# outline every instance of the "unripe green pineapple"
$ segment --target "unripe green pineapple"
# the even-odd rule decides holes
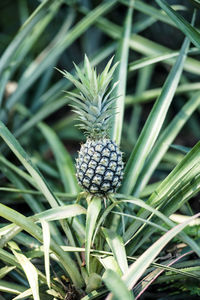
[[[86,55],[85,58],[83,72],[75,65],[78,79],[77,81],[71,74],[66,71],[62,72],[64,76],[74,84],[79,91],[78,93],[67,92],[68,96],[73,102],[72,106],[77,114],[78,120],[82,122],[78,126],[83,130],[87,138],[86,143],[82,145],[76,162],[77,173],[76,174],[78,182],[82,187],[85,190],[91,194],[102,196],[105,196],[110,193],[114,193],[121,183],[123,175],[123,169],[124,165],[122,159],[122,154],[115,142],[109,139],[109,123],[112,116],[112,109],[115,98],[108,98],[116,85],[116,82],[112,88],[108,90],[116,64],[111,68],[112,59],[109,61],[104,70],[100,75],[97,75],[96,70],[91,65]]]

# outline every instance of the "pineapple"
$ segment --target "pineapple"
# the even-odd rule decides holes
[[[84,67],[82,72],[75,64],[77,80],[69,73],[63,70],[62,74],[75,85],[79,92],[77,93],[67,92],[68,97],[72,100],[73,104],[71,105],[78,116],[78,120],[80,121],[79,128],[83,130],[87,138],[86,143],[82,145],[76,161],[77,179],[82,188],[93,195],[106,196],[111,193],[114,193],[121,183],[123,175],[123,170],[124,164],[122,160],[122,154],[115,142],[109,139],[109,125],[112,115],[112,110],[115,99],[109,97],[117,83],[114,84],[112,88],[108,90],[108,87],[112,79],[112,76],[117,64],[116,64],[111,68],[112,59],[109,61],[104,70],[100,75],[97,76],[96,69],[91,66],[87,56],[85,56]]]

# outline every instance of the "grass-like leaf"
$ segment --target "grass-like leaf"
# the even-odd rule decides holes
[[[50,209],[35,215],[34,217],[37,219],[47,221],[61,220],[62,219],[71,218],[78,215],[82,214],[86,214],[86,209],[83,207],[77,204],[70,204],[72,205],[68,205]]]
[[[115,58],[115,62],[120,61],[115,71],[114,76],[114,82],[118,82],[118,83],[112,94],[112,97],[116,97],[112,122],[111,131],[111,138],[119,144],[120,144],[123,120],[125,101],[126,88],[127,70],[128,61],[129,47],[129,40],[131,32],[132,19],[133,9],[133,5],[134,1],[131,0],[129,4],[130,5],[128,10],[124,24],[123,32],[119,44]]]
[[[148,249],[142,254],[138,260],[129,267],[129,271],[124,275],[124,279],[129,288],[132,288],[143,273],[144,271],[163,248],[170,240],[184,229],[190,222],[191,221],[198,217],[199,217],[200,214],[197,214],[189,219],[189,220],[178,225],[173,228],[166,233]]]
[[[21,214],[10,208],[2,204],[0,204],[0,215],[4,218],[14,223],[20,227],[38,240],[38,241],[43,242],[43,237],[41,228],[37,225],[31,220]],[[63,265],[64,269],[65,267],[68,273],[69,273],[72,280],[77,287],[81,287],[83,284],[82,278],[79,276],[79,272],[75,262],[74,262],[70,256],[66,253],[51,239],[51,243],[50,246],[51,250],[55,253],[60,261]]]
[[[124,179],[121,186],[120,191],[130,195],[135,185],[139,175],[144,165],[145,161],[153,146],[157,138],[172,100],[180,78],[183,68],[184,63],[189,45],[189,41],[187,38],[184,42],[180,52],[180,54],[167,79],[163,87],[162,91],[153,108],[144,126],[136,144],[126,165]]]
[[[175,51],[173,51],[173,52],[165,54],[159,55],[160,54],[149,56],[150,57],[145,57],[141,59],[135,61],[129,64],[129,71],[134,71],[141,68],[160,62],[167,60],[171,58],[177,57],[179,54],[179,52]],[[195,48],[188,51],[188,55],[190,53],[198,53],[199,50],[196,48]]]
[[[38,275],[36,268],[34,266],[24,254],[23,255],[20,249],[17,245],[17,244],[13,242],[9,242],[9,246],[10,246],[12,251],[16,257],[18,261],[21,265],[25,273],[31,288],[34,300],[40,300],[39,292]]]
[[[161,0],[156,0],[156,1],[161,8],[165,11],[168,16],[172,19],[179,29],[183,31],[183,32],[191,41],[196,47],[200,48],[200,35],[198,31],[192,26],[191,26],[189,22],[188,22],[179,14],[170,7],[165,1]]]
[[[39,189],[40,189],[47,199],[52,207],[54,207],[58,206],[58,204],[57,200],[50,189],[42,176],[39,171],[33,164],[31,160],[27,154],[15,138],[3,123],[3,122],[0,121],[0,135],[13,152],[25,167],[34,179]]]
[[[94,197],[91,202],[90,202],[87,210],[86,223],[86,238],[85,242],[86,254],[85,252],[86,266],[89,274],[90,272],[90,253],[91,243],[92,239],[96,224],[97,219],[101,209],[101,199],[97,197]]]
[[[135,195],[138,195],[140,192],[144,187],[150,178],[153,172],[156,168],[164,155],[177,135],[180,131],[191,115],[198,107],[200,104],[200,93],[197,93],[186,103],[175,117],[167,127],[159,138],[151,153],[148,158],[147,162],[146,162],[142,171],[139,177],[138,182],[135,188]]]
[[[134,296],[133,295],[128,289],[126,285],[122,280],[118,274],[117,275],[114,271],[107,269],[109,270],[106,270],[103,276],[103,281],[104,281],[106,285],[113,294],[114,297],[112,299],[116,300],[120,300],[124,299],[129,300],[134,300]],[[111,299],[111,297],[107,297],[106,299]]]
[[[120,276],[122,276],[122,272],[119,266],[119,265],[116,260],[113,256],[99,256],[99,257],[97,256],[100,262],[103,266],[105,269],[106,270],[112,270]]]
[[[15,284],[15,283],[2,280],[0,280],[0,291],[7,293],[13,294],[17,295],[26,290],[26,287],[22,286],[23,285]]]
[[[184,158],[166,178],[156,189],[150,197],[146,203],[158,209],[159,208],[165,215],[169,216],[177,210],[178,210],[180,206],[197,193],[200,189],[200,178],[199,173],[200,163],[199,159],[200,159],[199,151],[200,143],[197,144]],[[143,240],[139,237],[135,238],[130,248],[131,253],[137,250],[144,242],[155,230],[151,228],[143,233]],[[127,229],[125,235],[127,240],[135,234],[142,223],[140,221],[136,221],[131,223]],[[181,238],[190,245],[190,246],[199,256],[200,252],[200,249],[194,240],[188,238],[185,234],[181,233]],[[150,215],[148,211],[140,210],[137,215],[139,217],[146,218]],[[156,224],[161,224],[157,219]]]
[[[132,34],[129,41],[130,47],[130,48],[137,52],[148,56],[155,55],[160,54],[158,55],[163,55],[167,53],[171,53],[174,52],[170,49],[152,41],[142,36],[137,34]],[[121,35],[121,29],[120,27],[104,18],[100,18],[97,22],[97,26],[104,32],[115,40],[116,39],[120,39]],[[198,60],[190,57],[188,57],[185,62],[184,65],[184,70],[186,70],[189,72],[196,74],[200,74],[200,64]],[[172,58],[170,59],[165,61],[170,65],[174,65],[174,59]]]
[[[50,245],[50,230],[48,222],[44,221],[46,220],[41,220],[42,229],[43,233],[43,237],[44,255],[44,259],[45,271],[47,282],[48,287],[50,288],[51,283],[50,278],[50,259],[49,255]]]
[[[158,240],[143,253],[129,268],[128,272],[122,277],[128,288],[128,289],[132,289],[138,280],[142,275],[147,268],[163,248],[168,242],[185,228],[190,222],[191,221],[198,217],[199,217],[200,213],[190,218],[190,220],[176,226],[170,230],[166,233]],[[110,294],[107,298],[106,300],[110,300],[113,299],[112,295]]]
[[[128,106],[132,104],[148,102],[153,100],[157,98],[161,93],[162,89],[161,88],[157,88],[155,89],[147,90],[142,93],[139,95],[132,95],[134,96],[127,95],[126,100],[127,107]],[[194,82],[196,83],[192,83],[180,84],[177,88],[175,94],[175,95],[179,95],[184,94],[188,92],[197,91],[200,89],[200,83],[198,82]]]
[[[17,90],[8,100],[6,104],[7,109],[10,109],[21,96],[38,78],[49,66],[53,62],[60,56],[63,51],[67,48],[82,34],[102,15],[106,13],[116,4],[117,0],[112,0],[101,4],[92,11],[84,18],[71,29],[67,34],[64,39],[60,40],[55,47],[48,49],[44,56],[42,62],[40,59],[36,59],[33,63],[29,65],[28,69],[24,73],[19,81]]]
[[[76,194],[78,191],[77,181],[75,175],[75,170],[73,162],[70,155],[56,134],[50,127],[43,123],[40,123],[38,126],[47,140],[51,147],[55,156],[57,163],[58,168],[62,179],[63,184],[65,188],[65,192],[74,193]]]
[[[115,259],[118,263],[119,267],[120,267],[123,274],[127,271],[128,267],[128,264],[125,249],[122,238],[116,233],[111,230],[104,228],[102,228],[102,230],[106,238],[107,242],[111,249],[115,258]]]
[[[9,63],[12,56],[13,54],[14,56],[15,52],[27,35],[30,34],[30,33],[33,28],[42,17],[44,17],[52,1],[48,0],[42,3],[38,7],[29,18],[25,23],[20,30],[12,42],[6,50],[2,56],[0,62],[0,75],[4,68],[6,68]]]
[[[17,296],[14,298],[12,299],[15,300],[23,299],[32,295],[32,293],[31,289],[29,289],[25,290],[25,291],[21,293]]]
[[[5,276],[11,271],[16,268],[13,266],[6,266],[0,269],[0,279],[1,279]]]

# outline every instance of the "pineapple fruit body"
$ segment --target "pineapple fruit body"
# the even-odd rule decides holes
[[[122,159],[122,153],[119,149],[117,145],[110,139],[103,138],[98,140],[92,139],[87,139],[86,143],[81,146],[76,164],[77,172],[76,177],[77,175],[78,182],[83,188],[91,194],[100,195],[98,196],[106,195],[110,193],[114,193],[121,183],[123,175],[123,169],[124,165]]]
[[[111,58],[105,67],[102,73],[98,75],[96,69],[92,67],[86,55],[82,71],[76,64],[75,66],[77,79],[68,72],[67,71],[61,72],[69,81],[71,81],[78,90],[78,92],[67,92],[67,96],[72,102],[73,111],[77,114],[77,120],[80,122],[76,125],[83,131],[87,138],[86,143],[82,145],[76,163],[78,184],[79,182],[83,189],[93,195],[104,196],[115,192],[121,183],[123,175],[123,169],[124,165],[122,159],[122,154],[117,145],[109,138],[109,132],[111,120],[113,116],[113,109],[116,98],[111,96],[113,91],[118,83],[114,83],[112,87],[109,87],[114,72],[117,66],[117,63],[111,67],[113,58]]]

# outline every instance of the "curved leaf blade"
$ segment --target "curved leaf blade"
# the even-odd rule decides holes
[[[51,284],[50,275],[50,259],[49,255],[50,247],[50,230],[48,222],[47,222],[43,220],[41,222],[43,235],[43,239],[44,253],[44,259],[45,271],[47,282],[48,287],[50,288]]]
[[[90,272],[90,253],[91,243],[92,239],[96,224],[97,219],[101,209],[101,199],[97,197],[94,197],[89,204],[87,211],[86,222],[86,228],[85,247],[86,251],[85,253],[86,265],[88,272],[89,274]]]
[[[57,164],[61,177],[63,184],[65,188],[65,192],[74,193],[76,194],[78,192],[78,188],[77,181],[75,175],[75,169],[70,155],[54,131],[47,125],[41,122],[38,126],[41,131],[47,140],[51,147],[54,155],[56,159]]]
[[[126,87],[127,71],[128,62],[129,46],[129,40],[131,32],[132,19],[133,9],[134,0],[130,0],[129,7],[124,24],[122,36],[119,44],[115,59],[115,63],[116,62],[120,61],[115,71],[113,81],[118,83],[116,87],[113,92],[111,97],[116,97],[112,121],[111,132],[111,139],[115,141],[118,144],[120,144],[122,127],[123,123],[124,108],[125,102]]]
[[[163,132],[157,141],[149,156],[139,177],[135,189],[135,193],[137,196],[145,186],[149,180],[154,171],[165,154],[169,148],[171,144],[182,128],[188,120],[192,113],[197,109],[200,104],[200,93],[198,92],[186,103]]]
[[[192,26],[191,26],[189,22],[188,22],[179,14],[170,7],[165,1],[161,0],[156,0],[157,3],[174,22],[177,26],[191,41],[196,47],[200,48],[200,35],[198,31]]]
[[[29,260],[25,255],[23,255],[20,249],[17,245],[17,244],[13,242],[9,242],[9,246],[10,246],[13,253],[16,257],[18,261],[21,265],[25,273],[31,288],[34,300],[40,300],[39,291],[38,273],[36,268],[35,267]]]
[[[189,220],[178,225],[173,228],[166,233],[149,248],[138,258],[136,262],[135,262],[129,267],[129,271],[123,277],[124,280],[129,288],[133,287],[144,272],[151,263],[168,242],[184,229],[188,224],[196,218],[200,216],[200,213],[199,213],[189,219]]]
[[[106,238],[106,240],[113,253],[115,259],[118,263],[119,267],[124,275],[128,269],[128,265],[126,253],[122,238],[121,236],[120,236],[115,232],[106,228],[102,228],[102,230]]]
[[[166,116],[168,110],[176,90],[180,77],[182,73],[184,63],[189,46],[189,40],[185,39],[181,49],[180,54],[176,62],[167,78],[160,95],[155,103],[151,112],[146,122],[135,146],[127,163],[125,170],[124,180],[122,181],[122,185],[119,192],[130,194],[133,190],[139,175],[144,165],[145,161],[153,146],[158,136]]]
[[[50,209],[47,210],[38,214],[34,215],[34,218],[36,218],[42,221],[46,221],[46,222],[65,219],[74,217],[82,214],[86,214],[86,209],[83,207],[77,204],[70,204],[72,205],[67,205]]]
[[[106,300],[112,299],[115,300],[123,300],[121,299],[128,300],[134,300],[134,296],[133,295],[128,289],[126,285],[122,279],[120,278],[118,274],[113,271],[109,269],[107,270],[106,270],[103,276],[103,280],[108,288],[112,293],[114,297],[107,296]]]
[[[187,221],[174,227],[166,233],[160,238],[151,246],[130,266],[128,271],[122,278],[124,281],[129,290],[133,288],[144,272],[149,266],[162,249],[164,248],[167,243],[179,233],[192,221],[196,218],[200,216],[200,213],[192,217]],[[113,297],[111,293],[107,298],[106,300],[110,300],[114,298]]]

